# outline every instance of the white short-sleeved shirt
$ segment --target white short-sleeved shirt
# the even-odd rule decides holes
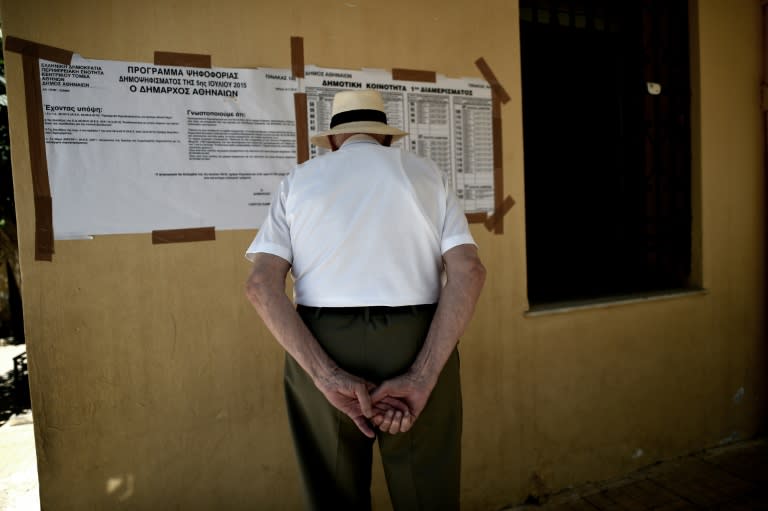
[[[268,216],[245,254],[250,259],[259,252],[276,255],[291,263],[296,303],[315,307],[397,306],[436,303],[440,295],[443,253],[460,244],[474,244],[465,216],[453,192],[449,190],[441,172],[433,162],[409,152],[382,146],[369,137],[356,136],[347,140],[339,150],[299,165],[282,181],[273,198]]]

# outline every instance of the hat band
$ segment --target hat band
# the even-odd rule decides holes
[[[358,109],[338,113],[333,116],[330,123],[330,128],[333,128],[338,125],[351,122],[364,121],[370,121],[379,122],[385,124],[387,123],[386,113],[382,111],[370,109]]]

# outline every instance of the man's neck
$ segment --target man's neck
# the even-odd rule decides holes
[[[378,143],[377,139],[370,135],[366,134],[359,133],[353,135],[348,138],[343,142],[341,148],[345,145],[350,142],[359,141],[372,141]]]

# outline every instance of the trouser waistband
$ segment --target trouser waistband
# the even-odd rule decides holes
[[[424,304],[401,306],[392,307],[386,306],[335,307],[319,307],[307,306],[299,304],[296,309],[300,312],[305,312],[317,317],[324,315],[362,315],[366,317],[382,315],[390,315],[411,314],[416,315],[420,313],[434,312],[438,304]]]

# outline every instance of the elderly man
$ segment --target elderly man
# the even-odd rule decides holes
[[[298,166],[280,183],[267,218],[245,254],[254,264],[245,292],[263,321],[286,351],[285,392],[290,423],[309,509],[370,509],[372,442],[377,438],[394,509],[458,509],[462,411],[457,343],[472,315],[486,275],[461,207],[434,162],[388,146],[408,133],[387,125],[382,99],[376,91],[344,91],[334,96],[331,129],[312,138],[312,143],[333,151]],[[290,269],[293,277],[296,309],[285,294],[285,277]]]

